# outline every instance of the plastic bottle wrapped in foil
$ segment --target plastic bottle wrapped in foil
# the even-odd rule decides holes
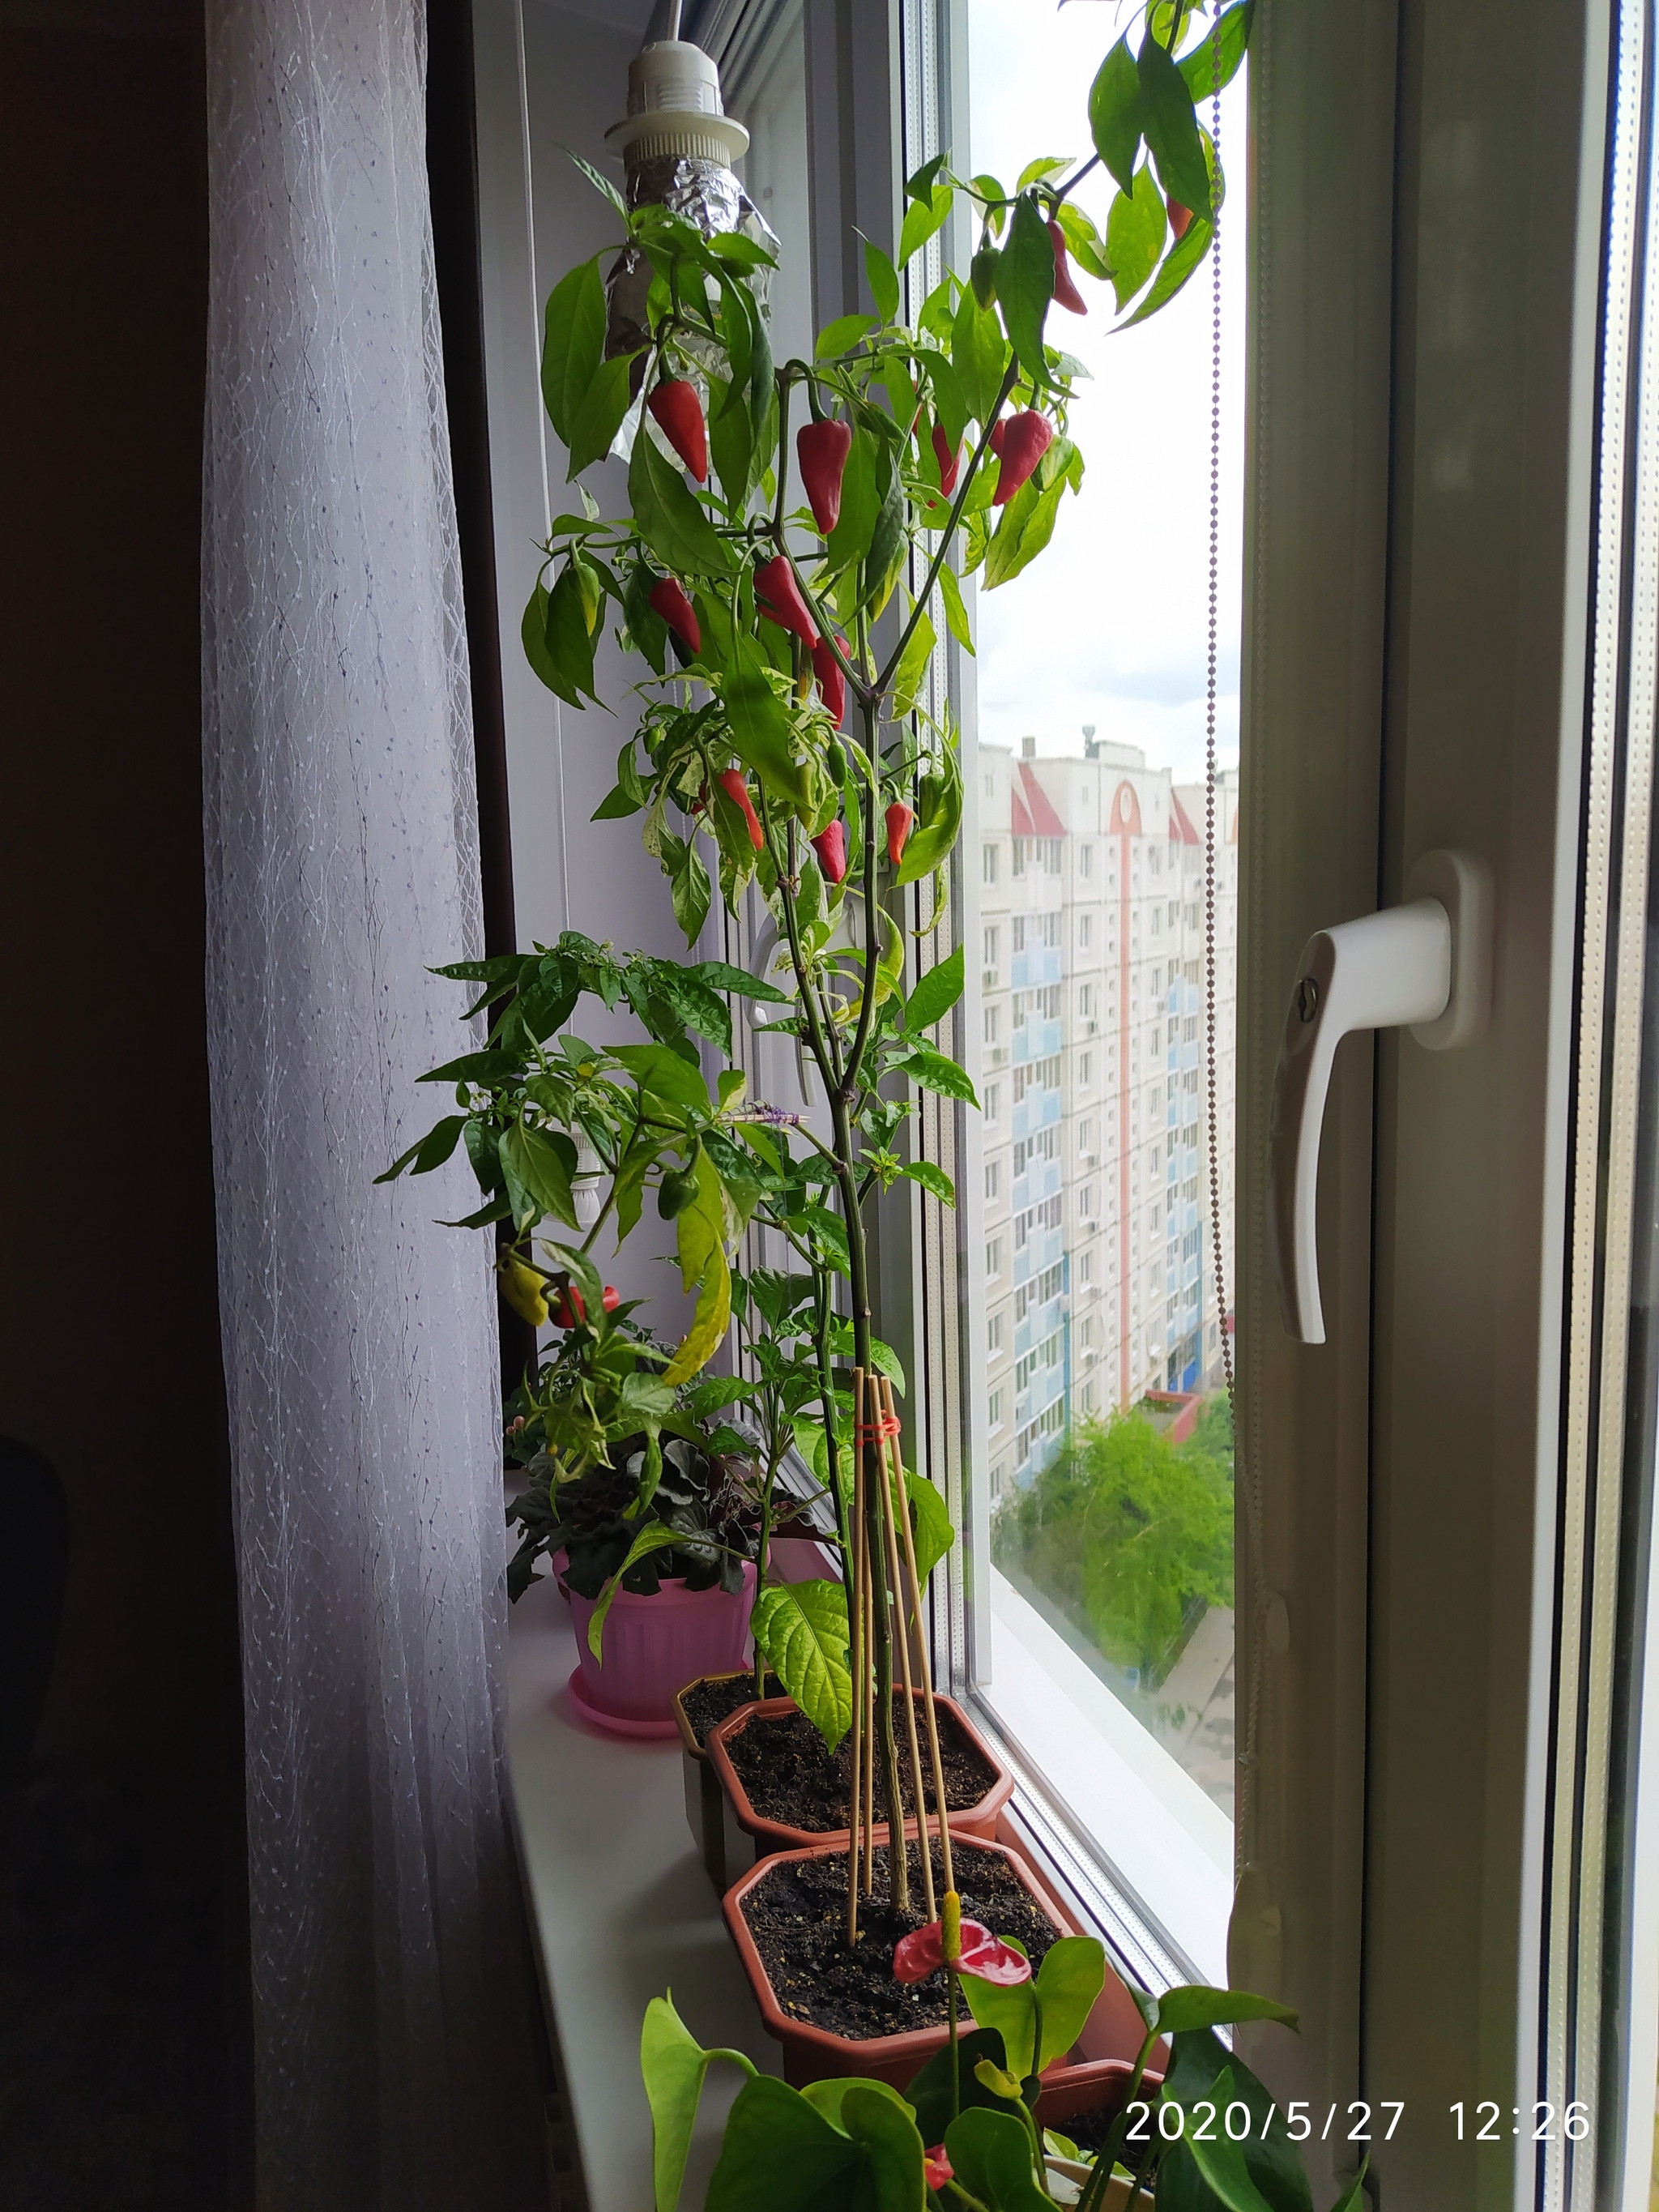
[[[724,114],[717,69],[712,58],[696,45],[674,38],[647,45],[629,65],[627,118],[605,134],[624,157],[627,206],[659,205],[696,226],[705,237],[741,232],[775,254],[779,242],[730,167],[748,149],[747,130]],[[649,343],[647,301],[652,271],[646,256],[630,246],[618,257],[607,278],[606,357],[638,350]],[[763,265],[746,279],[763,305],[768,272]],[[722,356],[710,347],[705,366],[718,369]]]

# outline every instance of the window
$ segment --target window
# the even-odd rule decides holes
[[[988,970],[995,970],[1000,963],[1000,928],[996,924],[985,925],[982,933],[983,945],[982,957],[983,964]]]
[[[990,1083],[984,1086],[982,1093],[982,1124],[987,1130],[995,1128],[1000,1121],[1001,1085],[998,1083]]]
[[[1032,913],[982,912],[982,970],[1010,955],[1009,1110],[977,1126],[986,1160],[1004,1163],[1001,1190],[1018,1208],[1007,1229],[1012,1444],[975,1474],[989,1492],[988,1623],[975,1614],[970,1642],[989,1659],[984,1702],[1083,1820],[1097,1747],[1130,1730],[1162,1793],[1142,1834],[1164,1821],[1212,1856],[1218,1883],[1189,1955],[1224,1978],[1232,1774],[1231,1517],[1216,1502],[1232,1480],[1212,1272],[1188,1261],[1186,1243],[1208,1219],[1201,1154],[1166,1167],[1193,1125],[1167,1127],[1170,1079],[1178,1109],[1201,1065],[1202,995],[1166,1005],[1170,957],[1188,951],[1197,850],[1169,836],[1170,823],[1204,823],[1200,752],[1095,659],[1085,627],[1059,653],[1082,720],[1112,729],[1109,765],[1030,713],[1057,655],[1035,618],[1042,594],[1036,570],[978,599],[976,726],[964,715],[964,748],[997,748],[996,794],[981,822],[987,843],[1006,844]],[[1066,1469],[1109,1500],[1122,1448],[1107,1443],[1120,1418],[1152,1425],[1158,1455],[1219,1533],[1200,1559],[1167,1538],[1173,1601],[1160,1641],[1079,1589],[1104,1588],[1112,1564],[1080,1522],[1059,1534]],[[1018,175],[1018,98],[975,72],[1012,40],[1041,51],[1048,85],[1098,69],[1099,9],[1030,10],[1024,0],[965,0],[971,114],[957,143],[972,142],[975,169]],[[1121,494],[1095,469],[1062,513],[1073,551],[1117,580],[1113,620],[1202,654],[1203,600],[1173,613],[1157,571],[1123,535]],[[1150,356],[1107,349],[1109,324],[1094,316],[1065,330],[1064,343],[1098,370],[1072,404],[1080,446],[1117,453],[1127,381],[1140,377],[1149,414],[1172,404]],[[1201,560],[1207,526],[1207,446],[1196,441],[1169,542]],[[1157,356],[1207,421],[1207,295],[1188,287],[1200,343]],[[1233,1115],[1232,982],[1218,963],[1218,1135],[1231,1147]],[[1224,265],[1224,356],[1230,379],[1242,359],[1242,223]],[[1127,776],[1143,828],[1128,843],[1040,833],[1058,824],[1099,832]],[[1014,1684],[1040,1677],[1066,1685],[1064,1724],[1016,1708]],[[1218,948],[1237,944],[1237,868],[1218,870]],[[1106,1213],[1139,1244],[1121,1278],[1115,1237],[1099,1244]],[[1076,197],[1103,223],[1115,189],[1089,178]],[[1242,77],[1224,94],[1224,123],[1243,145]],[[1224,526],[1242,538],[1242,493],[1233,487]],[[1237,790],[1231,722],[1223,752],[1224,793]],[[1242,407],[1223,429],[1228,453],[1242,451]],[[1148,475],[1143,494],[1171,516],[1176,508]],[[1223,605],[1229,641],[1239,635],[1237,597]],[[1126,929],[1116,896],[1133,889]],[[1179,1279],[1165,1282],[1170,1238]],[[1147,1865],[1148,1897],[1165,1876]],[[1119,1508],[1100,1504],[1090,1531]]]
[[[988,1428],[993,1434],[1000,1430],[1003,1423],[1003,1407],[1004,1393],[1000,1388],[989,1392],[988,1398]]]
[[[999,880],[998,864],[998,848],[994,844],[987,843],[982,846],[981,860],[981,883],[986,885],[995,885]]]
[[[987,1241],[985,1250],[986,1273],[988,1278],[994,1278],[1000,1275],[1003,1261],[1003,1248],[1001,1237],[995,1237]]]
[[[1000,1032],[1000,1008],[994,1005],[988,1005],[984,1007],[982,1015],[983,1041],[987,1046],[994,1046],[998,1042]],[[1016,999],[1015,1027],[1020,1026],[1020,1017],[1018,1012],[1018,1002]]]
[[[1000,1194],[1001,1164],[997,1158],[986,1162],[984,1168],[984,1195],[988,1202],[994,1201]]]
[[[1003,1347],[1003,1313],[1000,1310],[989,1316],[988,1322],[988,1354],[994,1358],[1001,1353]]]

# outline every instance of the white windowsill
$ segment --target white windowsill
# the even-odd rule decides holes
[[[1227,1929],[1233,1890],[1233,1828],[1226,1815],[1146,1731],[1079,1657],[999,1571],[991,1569],[992,1674],[976,1692],[1083,1833],[1094,1838],[1121,1881],[1208,1982],[1225,1987]]]
[[[574,1714],[566,1686],[577,1656],[568,1607],[550,1586],[532,1589],[513,1609],[507,1650],[507,1762],[514,1815],[528,1907],[558,2039],[562,2090],[586,2179],[589,2212],[644,2212],[653,2201],[650,2117],[639,2072],[640,2030],[648,1999],[672,1990],[683,2019],[702,2044],[742,2048],[763,2072],[781,2073],[780,2047],[766,2036],[686,1821],[679,1741],[625,1741],[600,1735]],[[740,2083],[736,2068],[719,2066],[708,2076],[684,2202],[701,2203],[729,2106]]]

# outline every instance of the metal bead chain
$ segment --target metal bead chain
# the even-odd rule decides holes
[[[1206,916],[1206,1019],[1211,1226],[1218,1329],[1230,1414],[1234,1412],[1235,1381],[1232,1344],[1227,1331],[1225,1272],[1220,1229],[1220,1188],[1216,1058],[1217,1022],[1216,983],[1216,745],[1218,669],[1220,448],[1222,411],[1222,356],[1220,207],[1212,210],[1212,344],[1206,738],[1205,913]],[[1212,41],[1212,132],[1217,177],[1220,175],[1221,114],[1219,9]]]

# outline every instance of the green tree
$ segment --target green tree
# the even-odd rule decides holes
[[[1232,1429],[1224,1398],[1206,1406],[1193,1438],[1176,1447],[1139,1411],[1085,1425],[1072,1433],[1060,1455],[999,1518],[994,1543],[999,1563],[1020,1571],[1089,1635],[1104,1657],[1117,1666],[1136,1669],[1149,1687],[1163,1679],[1180,1651],[1189,1613],[1198,1603],[1231,1605],[1233,1599]]]

